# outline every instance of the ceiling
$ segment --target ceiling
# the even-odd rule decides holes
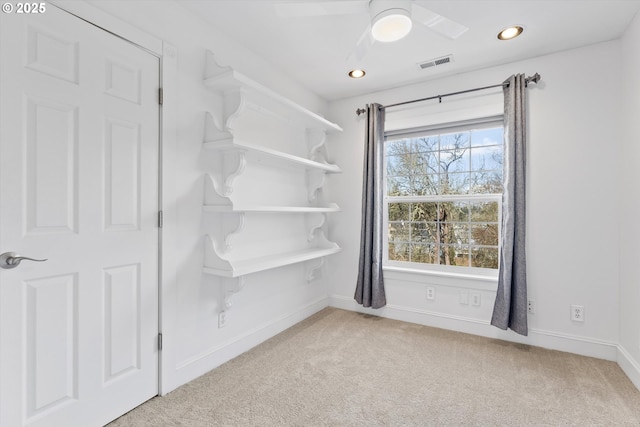
[[[394,43],[375,42],[361,60],[347,59],[370,21],[366,0],[181,0],[180,4],[192,11],[320,96],[330,101],[364,94],[426,80],[515,61],[619,38],[640,8],[640,0],[505,0],[495,1],[473,0],[412,0],[418,5],[466,26],[470,29],[454,41],[422,25],[414,25],[408,36]],[[360,2],[364,12],[355,14],[285,17],[277,13],[276,3],[301,3],[312,9],[319,3],[344,3],[348,7]],[[507,25],[521,24],[525,29],[521,37],[508,41],[497,40],[497,33]],[[422,70],[416,64],[447,55],[453,55],[453,61],[447,64]],[[364,68],[368,74],[362,79],[351,79],[346,74],[353,68]]]

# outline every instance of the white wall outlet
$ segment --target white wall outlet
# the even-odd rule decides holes
[[[533,300],[528,300],[527,303],[527,309],[529,314],[535,314],[535,301]]]
[[[463,305],[468,305],[469,303],[469,296],[468,292],[464,291],[461,291],[459,295],[459,303]]]
[[[481,294],[477,292],[473,292],[472,294],[471,292],[471,304],[474,306],[480,306],[481,304]]]
[[[221,328],[225,327],[226,325],[226,311],[223,311],[218,314],[218,327]]]
[[[426,299],[429,300],[435,300],[435,288],[431,286],[428,286],[426,289]]]
[[[573,321],[580,322],[584,322],[585,316],[584,306],[578,305],[571,305],[571,320]]]

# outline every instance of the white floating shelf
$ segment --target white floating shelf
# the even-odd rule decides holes
[[[209,88],[223,93],[236,92],[241,89],[246,92],[249,96],[254,93],[259,95],[264,107],[268,110],[275,110],[282,115],[291,118],[291,120],[302,125],[308,129],[321,130],[331,132],[337,132],[342,131],[341,127],[310,111],[240,73],[229,67],[222,67],[218,65],[212,53],[207,51],[207,74],[209,77],[204,80],[204,85]]]
[[[288,206],[266,205],[237,204],[229,197],[220,194],[218,190],[213,177],[209,174],[205,174],[204,180],[203,212],[236,212],[241,213],[245,212],[266,213],[328,213],[341,211],[339,207],[336,203],[331,203],[321,206]]]
[[[321,233],[318,239],[322,242],[318,247],[305,249],[293,252],[271,255],[249,259],[232,261],[226,260],[220,257],[219,252],[213,239],[209,235],[205,239],[205,256],[203,272],[212,275],[231,278],[238,277],[250,274],[320,258],[340,252],[341,248],[335,243],[327,241]]]
[[[231,269],[224,269],[204,267],[204,273],[223,277],[233,278],[298,263],[324,257],[341,251],[340,247],[335,249],[310,249],[303,251],[263,257],[249,260],[238,261],[232,264]]]
[[[217,205],[203,205],[203,211],[208,212],[244,212],[248,213],[252,212],[257,213],[328,213],[341,211],[337,204],[332,203],[328,206],[312,207],[306,207],[302,206],[298,207],[290,206],[251,206],[235,205],[231,206]]]
[[[341,169],[336,165],[330,164],[325,164],[271,149],[233,138],[218,140],[204,142],[204,148],[216,150],[235,150],[244,151],[255,155],[273,159],[309,170],[320,170],[329,173],[342,173]]]

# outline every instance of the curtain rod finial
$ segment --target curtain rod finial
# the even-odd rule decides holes
[[[362,108],[359,108],[356,110],[356,114],[359,116],[364,113],[366,113],[366,109]]]

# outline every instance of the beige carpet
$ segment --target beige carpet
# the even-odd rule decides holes
[[[165,396],[153,399],[113,422],[109,426],[457,426],[604,426],[621,425],[640,426],[640,393],[615,363],[522,345],[328,308],[235,359]]]

